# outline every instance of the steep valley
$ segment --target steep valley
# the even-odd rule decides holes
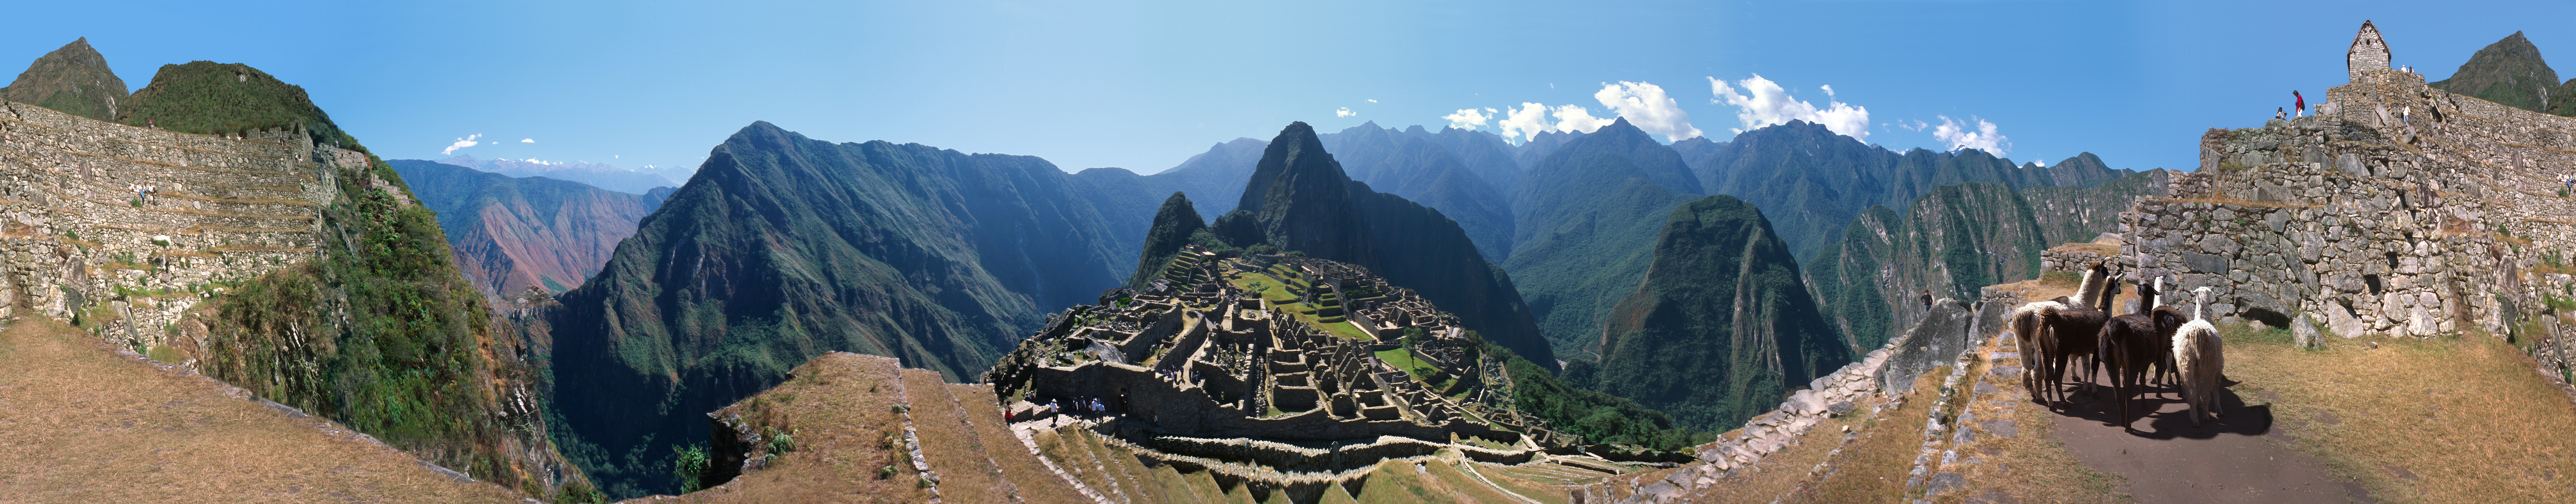
[[[536,177],[513,177],[454,165],[418,160],[394,160],[390,163],[420,198],[422,206],[438,213],[439,226],[448,237],[457,264],[484,294],[503,299],[537,289],[554,296],[582,284],[604,265],[618,243],[635,232],[637,222],[660,205],[662,197],[622,193],[575,182]]]

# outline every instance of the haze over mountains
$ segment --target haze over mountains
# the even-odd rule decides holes
[[[646,194],[657,188],[674,187],[681,185],[659,174],[626,169],[604,164],[577,162],[550,162],[533,159],[479,159],[469,155],[460,155],[437,161],[445,164],[468,167],[487,172],[497,173],[514,177],[544,177],[581,183],[608,190],[636,194]]]

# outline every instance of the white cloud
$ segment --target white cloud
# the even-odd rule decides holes
[[[1738,117],[1743,126],[1736,132],[1800,120],[1819,124],[1836,133],[1851,136],[1864,142],[1870,134],[1868,112],[1864,107],[1854,106],[1831,99],[1834,93],[1827,86],[1828,106],[1819,108],[1808,102],[1797,101],[1776,83],[1757,75],[1737,82],[1750,96],[1740,93],[1725,81],[1708,76],[1715,98],[1711,101],[1738,107]]]
[[[1357,115],[1357,114],[1346,107],[1336,109],[1335,113],[1337,117],[1351,117]]]
[[[1372,99],[1365,100],[1369,103],[1379,103],[1378,100]]]
[[[1665,135],[1669,140],[1676,141],[1703,135],[1700,130],[1692,126],[1687,113],[1679,108],[1676,101],[1668,97],[1660,87],[1650,83],[1622,81],[1614,84],[1607,84],[1593,96],[1604,106],[1615,112],[1614,117],[1627,117],[1631,124],[1648,133]]]
[[[1589,133],[1614,122],[1611,118],[1594,118],[1585,107],[1570,104],[1558,106],[1552,109],[1551,114],[1557,121],[1553,129],[1560,132],[1571,132],[1578,131]]]
[[[1929,125],[1925,122],[1917,120],[1901,120],[1895,124],[1896,127],[1906,129],[1910,131],[1921,131]]]
[[[1481,111],[1473,108],[1459,109],[1455,113],[1441,117],[1449,121],[1449,127],[1463,129],[1474,130],[1486,125],[1493,117],[1493,109],[1487,108]]]
[[[1533,139],[1540,132],[1551,129],[1545,115],[1549,108],[1539,103],[1524,102],[1519,108],[1508,108],[1504,118],[1496,124],[1505,138],[1518,137],[1522,143]]]
[[[1551,107],[1540,103],[1524,102],[1519,107],[1508,109],[1497,125],[1502,136],[1508,139],[1517,138],[1520,143],[1534,139],[1538,133],[1548,131],[1589,133],[1613,123],[1613,119],[1594,117],[1586,107],[1570,104]]]
[[[2003,156],[2010,144],[2007,138],[1999,134],[1997,125],[1979,118],[1972,117],[1976,129],[1972,132],[1965,127],[1969,124],[1944,116],[1938,116],[1944,122],[1935,128],[1934,134],[1936,138],[1948,144],[1948,148],[1953,151],[1972,148],[1982,150],[1992,155]]]
[[[532,138],[524,138],[518,142],[522,143],[536,143]]]
[[[449,146],[442,150],[442,155],[452,155],[455,151],[460,149],[478,145],[482,142],[475,141],[481,134],[474,134],[463,138],[459,138]]]

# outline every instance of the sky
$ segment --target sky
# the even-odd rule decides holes
[[[1236,136],[1268,139],[1293,120],[1333,131],[1370,121],[1388,127],[1460,125],[1519,136],[1535,129],[1587,129],[1622,116],[1667,140],[1699,134],[1723,141],[1739,130],[1798,117],[1894,150],[1983,148],[2019,161],[2051,162],[2090,151],[2115,168],[2194,168],[2198,137],[2210,127],[2256,127],[2298,89],[2314,100],[2346,80],[2343,55],[2362,20],[2376,21],[2396,60],[2438,81],[2479,48],[2520,29],[2547,54],[2576,54],[2576,29],[2550,29],[2576,13],[2569,3],[2262,2],[1917,1],[1683,2],[1310,1],[1302,2],[763,2],[128,2],[101,0],[12,6],[19,19],[55,19],[0,29],[0,70],[87,36],[130,87],[142,88],[160,65],[199,60],[248,64],[302,87],[344,128],[385,159],[455,156],[605,163],[628,168],[693,167],[732,132],[760,120],[825,141],[918,143],[969,152],[1039,155],[1067,171],[1112,166],[1152,174]]]

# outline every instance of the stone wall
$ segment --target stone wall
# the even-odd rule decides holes
[[[0,272],[0,317],[25,311],[84,322],[121,346],[144,348],[167,345],[168,327],[192,306],[230,285],[314,257],[321,209],[335,197],[337,167],[363,165],[364,154],[314,145],[298,126],[228,137],[188,134],[99,121],[18,103],[0,102],[0,229],[0,253],[8,256],[7,268]]]
[[[2135,265],[2132,259],[2121,254],[2119,245],[2095,243],[2076,243],[2061,245],[2041,252],[2042,268],[2043,272],[2063,272],[2081,274],[2093,263],[2107,261],[2106,268],[2114,278],[2128,278]]]
[[[2538,311],[2542,292],[2566,288],[2533,271],[2554,255],[2576,251],[2576,200],[2562,195],[2561,172],[2576,171],[2576,119],[2526,111],[2426,87],[2421,75],[2386,69],[2384,44],[2372,63],[2356,51],[2352,83],[2328,90],[2335,114],[2271,122],[2260,128],[2212,130],[2203,137],[2200,171],[2174,177],[2169,198],[2141,198],[2122,218],[2127,254],[2146,276],[2171,276],[2180,283],[2175,292],[2210,286],[2209,317],[2283,324],[2303,315],[2345,338],[2370,334],[2417,337],[2474,330],[2501,335]],[[2376,30],[2366,25],[2361,39],[2376,42]]]

